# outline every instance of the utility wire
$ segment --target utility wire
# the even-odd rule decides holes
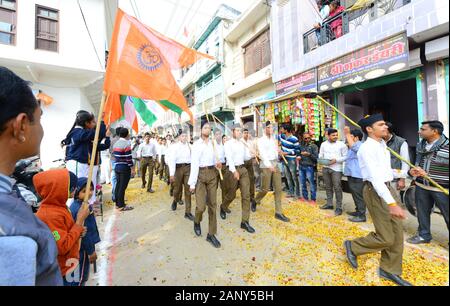
[[[101,60],[98,52],[93,39],[91,33],[87,24],[85,16],[79,0],[77,0],[78,5],[83,19],[84,23],[85,26],[91,41],[91,43],[93,47],[102,70],[105,69],[105,68]]]

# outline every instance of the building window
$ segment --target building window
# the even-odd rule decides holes
[[[244,59],[245,65],[245,77],[257,72],[267,66],[271,64],[270,34],[269,28],[267,29],[250,43],[244,47],[245,53]]]
[[[58,52],[59,26],[59,12],[56,10],[44,7],[38,6],[36,8],[36,44],[34,48],[49,51]]]
[[[0,44],[15,45],[16,35],[17,6],[16,0],[0,0]]]

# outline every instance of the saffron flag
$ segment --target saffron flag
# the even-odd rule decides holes
[[[170,109],[186,112],[193,120],[193,116],[181,91],[172,74],[171,70],[186,67],[193,64],[201,58],[214,59],[206,54],[200,53],[193,49],[188,48],[166,37],[136,20],[119,9],[117,13],[108,61],[104,85],[104,91],[109,94],[135,97],[145,100],[164,101],[164,106]],[[111,105],[117,103],[117,97],[112,97],[106,105],[107,111],[118,112],[117,106]],[[105,117],[112,118],[118,118],[119,114],[105,112]]]

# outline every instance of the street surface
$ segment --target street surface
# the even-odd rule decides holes
[[[166,183],[154,179],[155,194],[149,194],[142,190],[140,178],[132,180],[126,195],[129,205],[134,206],[134,211],[123,213],[116,212],[111,202],[106,200],[104,221],[97,217],[102,241],[97,247],[98,258],[96,275],[91,274],[90,286],[120,285],[140,285],[144,286],[173,285],[226,285],[311,285],[315,286],[332,285],[356,286],[365,285],[392,285],[378,278],[377,273],[379,255],[359,257],[359,270],[355,271],[347,264],[343,248],[344,240],[366,235],[372,227],[371,222],[364,224],[353,224],[347,221],[347,215],[335,218],[332,211],[322,211],[317,207],[306,203],[283,201],[285,214],[292,219],[287,225],[274,218],[273,194],[268,195],[256,213],[252,213],[250,224],[256,229],[256,234],[251,235],[240,229],[240,198],[231,205],[232,214],[223,222],[218,213],[218,237],[223,247],[216,249],[206,242],[207,224],[207,211],[202,224],[202,237],[196,237],[193,231],[193,223],[184,218],[184,206],[178,206],[176,213],[170,210],[171,200]],[[416,285],[449,285],[448,232],[442,217],[435,214],[432,220],[434,239],[433,244],[422,246],[406,245],[404,261],[404,278]],[[405,239],[416,231],[417,221],[412,215],[405,223]],[[344,203],[346,212],[355,210],[350,195],[345,194]],[[318,206],[324,203],[324,190],[319,190]],[[109,199],[110,187],[105,186],[105,197]]]

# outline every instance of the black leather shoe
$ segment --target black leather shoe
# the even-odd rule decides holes
[[[251,210],[252,212],[256,212],[257,206],[256,202],[257,201],[253,200],[251,202]]]
[[[177,202],[173,201],[173,202],[171,207],[172,211],[176,211],[177,207]]]
[[[190,213],[186,213],[185,216],[185,218],[191,221],[194,221],[194,216]]]
[[[255,233],[255,229],[251,226],[250,225],[248,222],[242,222],[241,225],[241,229],[243,229],[250,233]]]
[[[194,231],[197,236],[201,236],[201,228],[200,224],[198,224],[194,223]]]
[[[422,238],[419,234],[408,239],[407,240],[408,243],[417,245],[418,244],[428,244],[432,241]]]
[[[275,214],[275,218],[281,221],[286,222],[290,222],[290,219],[285,216],[283,215],[285,214]]]
[[[380,268],[379,271],[379,277],[392,282],[398,285],[399,286],[413,286],[412,284],[403,279],[399,276],[394,274],[389,273],[385,271]]]
[[[357,216],[349,218],[348,220],[351,222],[358,223],[363,223],[367,221],[366,216],[362,215],[357,215]]]
[[[226,218],[226,214],[225,209],[224,211],[221,207],[220,210],[220,215],[223,220],[227,219]]]
[[[356,217],[360,215],[359,214],[358,212],[347,212],[347,216],[348,215],[352,217]]]
[[[218,240],[214,235],[209,235],[208,233],[206,240],[212,244],[215,248],[220,248],[221,246],[220,242]]]
[[[335,212],[335,216],[341,216],[343,214],[343,210],[341,209],[336,209]]]
[[[320,209],[325,210],[332,210],[335,208],[332,206],[324,205],[320,207]]]
[[[346,253],[346,254],[348,261],[353,268],[356,269],[358,268],[357,256],[352,252],[351,247],[351,242],[347,240],[347,241],[344,242],[344,246]]]

